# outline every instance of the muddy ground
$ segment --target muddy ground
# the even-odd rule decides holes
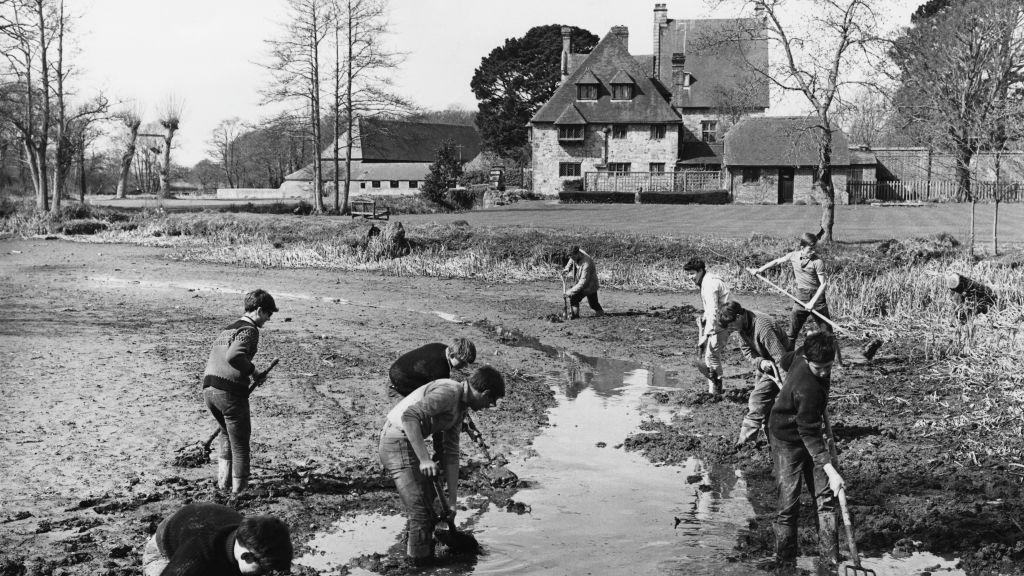
[[[481,413],[476,421],[497,454],[524,455],[554,400],[542,377],[554,360],[533,349],[508,345],[509,330],[554,346],[593,356],[630,359],[691,375],[694,294],[601,292],[609,315],[566,324],[548,320],[561,309],[560,284],[519,286],[309,270],[262,270],[179,262],[171,249],[40,240],[0,241],[0,363],[5,371],[1,393],[0,574],[138,574],[142,544],[162,517],[191,500],[225,500],[212,486],[213,464],[189,469],[172,465],[178,449],[204,439],[212,429],[197,385],[215,329],[241,313],[241,293],[258,285],[276,295],[280,310],[263,332],[257,366],[281,357],[267,384],[253,396],[253,489],[233,504],[247,514],[274,513],[286,519],[300,544],[338,519],[367,511],[398,511],[399,502],[377,463],[375,436],[391,402],[383,390],[387,368],[396,356],[420,344],[462,335],[477,341],[480,363],[491,363],[508,375],[511,393],[498,410]],[[919,549],[960,555],[969,573],[1023,574],[1021,475],[996,463],[949,459],[941,435],[906,434],[925,409],[917,401],[926,395],[957,403],[956,388],[921,390],[911,376],[921,367],[895,347],[887,347],[871,364],[851,353],[849,365],[836,371],[834,423],[864,552]],[[657,461],[677,463],[692,455],[743,468],[757,517],[736,548],[743,557],[763,557],[771,546],[769,523],[774,500],[765,445],[733,451],[731,446],[753,376],[731,351],[727,396],[719,401],[702,394],[696,377],[691,391],[654,393],[652,401],[693,409],[689,414],[626,443]],[[481,489],[497,504],[505,504],[509,490],[483,489],[478,477],[467,473],[465,490]],[[783,316],[787,304],[779,299],[760,299],[756,307]],[[374,566],[390,573],[402,572],[395,559],[386,558]],[[467,443],[467,471],[481,455]]]

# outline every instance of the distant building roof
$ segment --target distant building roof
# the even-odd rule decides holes
[[[352,180],[357,181],[422,181],[428,173],[432,162],[411,162],[405,163],[352,161]],[[311,181],[313,176],[312,164],[285,177],[286,181]],[[324,182],[334,181],[334,163],[332,159],[322,163],[323,178]],[[343,160],[339,164],[340,178],[344,177],[345,164]]]
[[[461,147],[461,155],[465,161],[475,158],[481,150],[481,142],[479,134],[474,126],[416,122],[370,118],[358,119],[358,145],[361,150],[360,159],[365,161],[414,162],[433,162],[442,143],[447,140],[452,140]],[[334,158],[334,143],[323,149],[321,157],[327,159]],[[343,140],[339,144],[340,151],[344,151]]]
[[[684,165],[722,164],[724,152],[724,144],[720,142],[718,143],[707,143],[700,141],[698,142],[684,142],[683,144],[678,163]]]
[[[731,128],[725,135],[725,161],[728,166],[818,166],[818,138],[819,132],[817,119],[809,117],[746,117]],[[836,166],[846,166],[850,164],[850,154],[847,136],[837,127],[832,133],[832,164]]]
[[[769,51],[767,40],[760,35],[762,24],[755,17],[734,19],[702,19],[668,20],[668,25],[662,36],[657,57],[658,69],[657,76],[668,89],[677,91],[672,104],[682,108],[709,108],[722,105],[722,97],[740,98],[745,106],[765,109],[769,107],[768,79],[751,71],[755,69],[763,70],[767,68]],[[690,88],[679,91],[673,86],[673,54],[684,55],[682,69],[691,75]]]
[[[649,75],[629,53],[621,38],[610,31],[595,47],[582,63],[558,88],[550,100],[541,107],[532,119],[533,123],[554,123],[574,104],[587,123],[661,123],[678,122],[680,117],[671,106],[667,93],[657,87]],[[620,71],[628,73],[636,82],[633,89],[634,97],[629,101],[611,101],[610,82],[604,83],[615,77]],[[588,73],[601,82],[597,101],[577,101],[576,85]]]

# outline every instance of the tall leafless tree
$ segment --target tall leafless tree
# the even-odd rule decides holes
[[[241,135],[241,125],[239,117],[233,117],[222,121],[216,126],[209,142],[209,153],[216,161],[223,173],[229,188],[236,188],[238,180],[238,161],[236,147],[236,139]]]
[[[321,154],[322,90],[321,51],[330,29],[330,7],[327,0],[286,0],[287,22],[283,27],[280,37],[269,41],[271,61],[266,67],[270,73],[273,81],[263,94],[269,101],[298,102],[308,115],[308,136],[316,153],[313,159],[313,195],[314,209],[321,213],[324,209],[322,193],[323,181]]]
[[[335,115],[333,158],[334,168],[335,209],[341,213],[347,213],[351,188],[351,172],[352,152],[357,137],[355,127],[359,118],[383,115],[410,114],[414,108],[411,102],[395,93],[392,86],[391,75],[404,59],[405,55],[386,49],[385,38],[389,31],[387,19],[387,0],[334,0],[334,16],[333,21],[335,45],[335,87],[334,91]],[[342,133],[346,134],[344,157],[345,169],[341,173],[339,142]],[[339,176],[344,173],[344,192],[339,200]]]
[[[819,157],[817,176],[823,197],[821,223],[826,241],[832,240],[835,217],[835,192],[832,175],[832,150],[833,134],[838,128],[833,116],[849,87],[866,84],[865,77],[857,74],[879,58],[881,24],[877,15],[881,0],[719,0],[713,3],[720,5],[739,4],[756,18],[739,22],[735,30],[724,34],[739,42],[758,40],[767,41],[770,53],[781,57],[767,62],[747,62],[750,71],[769,80],[772,86],[784,93],[800,94],[811,108]]]

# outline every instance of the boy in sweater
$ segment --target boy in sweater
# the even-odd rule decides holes
[[[776,561],[781,569],[795,568],[797,553],[797,531],[802,483],[806,482],[808,490],[815,500],[818,514],[819,549],[819,574],[836,574],[838,570],[837,494],[845,483],[832,461],[823,434],[835,349],[831,335],[825,332],[816,332],[807,336],[803,346],[783,357],[781,367],[787,371],[787,377],[771,411],[769,424],[774,473],[779,489],[778,516],[774,527],[776,536]]]
[[[248,397],[250,380],[258,372],[252,361],[257,351],[259,340],[259,330],[278,309],[272,296],[260,288],[247,294],[244,301],[245,313],[241,318],[221,329],[214,342],[205,368],[203,380],[203,394],[207,407],[221,428],[218,440],[218,463],[217,486],[225,490],[229,488],[236,494],[244,490],[248,485],[249,471],[251,423]]]

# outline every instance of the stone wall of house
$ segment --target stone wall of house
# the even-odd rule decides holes
[[[533,125],[532,147],[533,189],[538,194],[556,194],[562,190],[562,182],[582,178],[585,173],[598,171],[604,159],[604,125],[588,125],[585,129],[584,141],[580,143],[562,143],[558,141],[558,129],[553,124]],[[665,163],[665,171],[671,171],[676,163],[679,133],[677,126],[667,126],[665,138],[652,140],[650,136],[650,126],[645,124],[628,125],[625,139],[609,138],[608,153],[608,162],[629,162],[631,171],[648,172],[650,163],[658,162]],[[576,162],[581,164],[579,176],[559,177],[559,165],[564,162]]]
[[[778,204],[778,169],[762,169],[760,178],[757,182],[743,183],[741,169],[729,170],[729,185],[734,203],[741,204]]]
[[[778,167],[763,167],[758,182],[742,183],[742,168],[729,169],[728,181],[734,204],[778,204]],[[794,175],[793,204],[822,204],[825,198],[814,183],[814,168],[797,168]],[[833,178],[836,204],[849,204],[849,197],[847,190],[847,174],[845,169],[834,169]]]

